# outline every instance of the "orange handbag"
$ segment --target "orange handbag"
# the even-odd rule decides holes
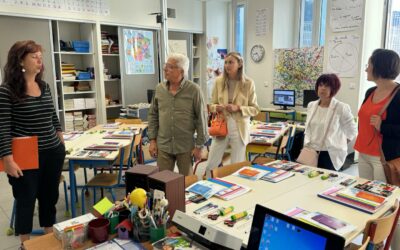
[[[209,134],[210,136],[223,137],[227,136],[228,133],[227,128],[227,123],[222,113],[215,113],[217,114],[213,114],[213,119],[212,117],[211,125],[209,128]]]

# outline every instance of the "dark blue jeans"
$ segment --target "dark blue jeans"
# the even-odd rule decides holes
[[[336,169],[335,169],[328,153],[328,151],[320,151],[319,157],[318,160],[318,167],[321,168],[325,169],[332,170],[336,171]]]

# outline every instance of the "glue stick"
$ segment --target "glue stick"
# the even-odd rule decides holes
[[[231,220],[235,221],[236,220],[240,219],[248,215],[247,211],[243,211],[243,212],[238,213],[231,216]]]
[[[223,209],[219,210],[219,214],[222,216],[224,216],[228,214],[234,210],[234,207],[232,206],[228,206],[230,207],[227,207]]]

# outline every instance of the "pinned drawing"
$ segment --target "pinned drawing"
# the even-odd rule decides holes
[[[330,10],[331,10],[330,19],[330,25],[334,33],[335,32],[340,32],[354,30],[357,28],[361,27],[362,19],[363,4],[364,0],[332,0]]]
[[[155,74],[154,57],[153,32],[144,30],[123,29],[124,52],[125,58],[125,66],[127,75],[134,74]]]
[[[187,49],[187,41],[185,40],[169,40],[168,43],[169,53],[177,53],[184,54],[182,55],[188,56]]]
[[[323,69],[323,47],[310,47],[308,48],[278,49],[274,51],[275,58],[274,73],[274,89],[281,89],[296,90],[296,104],[302,104],[303,100],[303,90],[308,89],[313,89],[316,81]]]
[[[336,36],[332,38],[328,41],[328,48],[329,54],[327,60],[327,68],[329,72],[335,73],[342,77],[352,77],[356,76],[358,67],[359,47],[360,39],[360,35],[344,35]]]

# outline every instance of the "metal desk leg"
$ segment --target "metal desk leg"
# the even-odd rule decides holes
[[[75,198],[76,192],[76,185],[74,175],[74,162],[73,160],[69,160],[69,173],[70,185],[71,209],[71,216],[72,218],[76,217],[76,209],[75,205],[76,197]]]

